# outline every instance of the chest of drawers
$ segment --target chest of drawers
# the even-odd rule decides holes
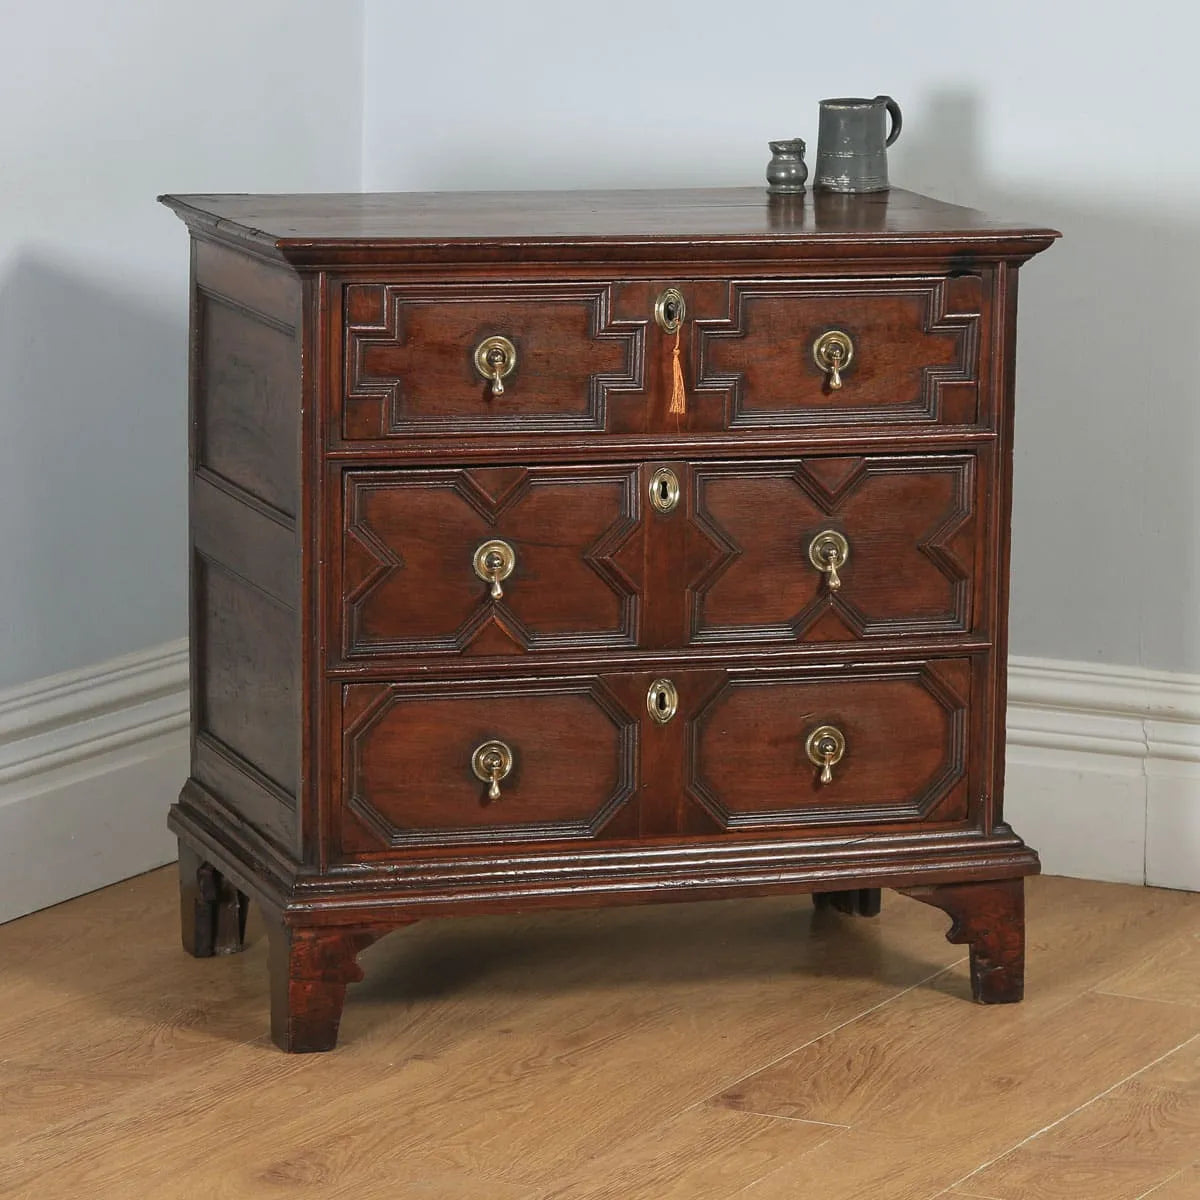
[[[170,822],[179,839],[184,946],[198,956],[240,949],[248,897],[260,903],[270,934],[272,1036],[286,1050],[330,1049],[359,951],[386,932],[428,916],[797,891],[852,915],[878,912],[880,888],[897,888],[952,915],[951,939],[969,944],[976,999],[1006,1003],[1023,992],[1023,879],[1039,861],[1002,819],[1008,536],[1017,268],[1056,236],[906,193],[785,198],[737,189],[712,191],[354,196],[167,196],[192,233],[191,381],[192,767]]]

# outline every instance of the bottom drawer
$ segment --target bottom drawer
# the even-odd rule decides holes
[[[756,830],[778,837],[802,829],[914,822],[960,823],[968,818],[968,765],[976,662],[966,657],[855,667],[806,666],[667,670],[512,681],[490,680],[348,684],[343,687],[342,794],[339,817],[341,853],[358,858],[424,846],[704,836]]]

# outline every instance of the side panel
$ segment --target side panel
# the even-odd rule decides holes
[[[293,273],[199,239],[193,243],[190,436],[192,560],[191,608],[192,774],[232,815],[286,854],[296,855],[301,771],[300,551],[301,283]]]

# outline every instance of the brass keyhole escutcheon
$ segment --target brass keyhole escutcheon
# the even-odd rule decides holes
[[[670,513],[677,507],[680,496],[680,485],[678,477],[672,469],[664,467],[653,472],[649,486],[649,497],[651,505],[657,512],[664,514]]]
[[[483,543],[476,549],[473,559],[474,570],[478,577],[490,584],[490,593],[493,599],[499,599],[504,596],[501,581],[508,578],[514,570],[516,561],[516,552],[510,544],[501,539],[491,539]]]
[[[476,368],[483,377],[490,382],[492,396],[500,396],[504,394],[505,388],[502,380],[510,374],[516,366],[517,354],[515,346],[508,338],[498,335],[493,335],[483,340],[475,349],[474,360]]]
[[[656,299],[654,310],[655,321],[665,333],[675,333],[681,326],[686,317],[686,304],[682,294],[677,288],[671,287],[664,290]]]
[[[841,374],[854,358],[854,346],[850,335],[840,330],[831,330],[819,336],[814,343],[812,352],[814,360],[819,369],[828,375],[830,390],[840,390],[843,385]]]
[[[834,592],[839,591],[843,583],[837,571],[848,561],[850,549],[847,539],[837,530],[826,530],[817,534],[810,543],[808,552],[810,561],[817,570],[827,575],[829,589]]]
[[[665,678],[655,679],[647,691],[647,710],[656,723],[664,725],[672,719],[678,708],[678,694],[675,686],[671,680]]]
[[[842,760],[846,747],[846,741],[841,731],[832,725],[824,725],[816,728],[808,736],[805,746],[807,756],[814,765],[821,768],[820,782],[827,785],[833,782],[832,767]]]
[[[507,744],[497,739],[491,739],[479,745],[473,752],[471,763],[472,769],[477,778],[489,784],[488,799],[494,801],[501,798],[500,781],[506,778],[511,772],[514,761],[513,753]]]

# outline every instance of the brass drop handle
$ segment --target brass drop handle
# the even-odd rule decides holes
[[[492,396],[500,396],[504,394],[505,388],[502,380],[512,372],[516,365],[517,353],[515,346],[508,338],[496,334],[485,339],[475,348],[474,357],[475,367],[483,377],[490,381]]]
[[[841,589],[842,581],[838,573],[838,568],[844,566],[849,556],[850,549],[847,539],[837,530],[826,530],[817,534],[810,543],[808,552],[811,563],[820,571],[828,576],[828,587],[833,593]]]
[[[516,561],[516,552],[510,544],[501,539],[491,539],[484,542],[476,549],[473,560],[474,570],[478,577],[490,584],[490,593],[493,599],[499,599],[504,596],[501,581],[508,578],[514,570]]]
[[[471,763],[472,769],[477,778],[489,785],[487,794],[489,800],[494,801],[501,799],[500,781],[510,775],[514,762],[514,755],[509,746],[499,739],[491,739],[479,745],[473,752]]]
[[[832,390],[840,390],[843,385],[841,373],[850,363],[854,356],[854,346],[850,335],[840,330],[830,330],[818,337],[814,343],[812,353],[818,368],[829,375],[829,385]]]
[[[821,768],[820,781],[824,786],[833,782],[833,766],[840,762],[845,752],[846,744],[844,736],[840,730],[833,726],[825,725],[816,728],[808,736],[805,746],[807,756],[814,765]]]

